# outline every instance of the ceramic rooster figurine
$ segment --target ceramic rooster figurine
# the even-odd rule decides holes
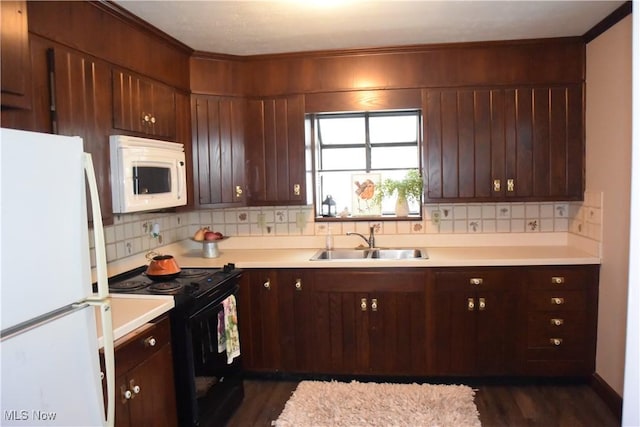
[[[361,183],[358,181],[354,182],[356,188],[355,192],[358,197],[358,209],[360,213],[365,212],[370,210],[370,202],[374,195],[375,189],[375,183],[371,179],[367,179]],[[363,199],[365,206],[364,210],[361,206],[360,201]]]

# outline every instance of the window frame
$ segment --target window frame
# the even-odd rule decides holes
[[[407,217],[398,217],[393,214],[384,213],[380,215],[339,217],[322,217],[322,189],[318,177],[324,173],[359,172],[365,174],[373,171],[395,171],[417,169],[422,173],[423,149],[422,127],[423,117],[421,108],[409,108],[398,110],[384,110],[364,111],[308,113],[304,118],[310,122],[311,149],[313,160],[311,173],[313,193],[314,216],[316,222],[337,221],[372,221],[390,220],[397,221],[408,220],[413,221],[422,219],[423,214],[424,192],[421,197],[417,214],[411,214]],[[374,117],[397,116],[416,116],[416,141],[385,142],[371,143],[370,119]],[[365,143],[350,143],[328,144],[322,142],[321,127],[318,120],[329,117],[363,117],[365,129]],[[372,168],[372,149],[386,147],[416,147],[417,155],[417,166]],[[356,169],[352,168],[344,169],[325,169],[321,166],[323,161],[322,150],[346,149],[347,148],[364,148],[365,154],[365,167]]]

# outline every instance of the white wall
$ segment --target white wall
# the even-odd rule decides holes
[[[628,16],[587,45],[586,54],[586,191],[603,193],[602,260],[600,279],[598,337],[596,371],[618,394],[623,395],[624,362],[625,357],[627,292],[628,288],[631,154],[631,39],[632,17]]]
[[[630,242],[629,298],[627,323],[628,327],[627,336],[626,362],[624,391],[623,425],[628,427],[635,426],[640,426],[640,368],[640,356],[640,265],[637,261],[640,257],[640,88],[636,82],[633,88],[633,139],[632,150],[633,154],[632,163],[632,201]],[[640,15],[633,16],[633,71],[637,77],[640,73]]]

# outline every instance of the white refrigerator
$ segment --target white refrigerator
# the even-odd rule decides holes
[[[0,129],[0,368],[0,426],[112,426],[114,417],[114,377],[112,324],[108,293],[104,239],[96,182],[90,154],[84,153],[82,138],[4,129]],[[93,293],[86,191],[88,185],[91,201],[98,293]],[[96,320],[96,311],[102,318],[105,368],[100,367]],[[105,411],[103,383],[107,389],[108,403]]]

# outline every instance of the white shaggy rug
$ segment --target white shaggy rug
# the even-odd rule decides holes
[[[277,420],[272,422],[272,426],[281,427],[364,426],[459,427],[477,427],[481,426],[474,400],[475,393],[469,386],[455,385],[365,383],[354,381],[350,383],[336,382],[304,381],[300,383]]]

